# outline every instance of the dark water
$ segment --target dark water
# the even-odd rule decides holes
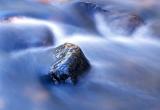
[[[104,22],[100,15],[96,15],[94,20],[98,34],[94,33],[94,29],[90,29],[85,23],[86,19],[79,19],[71,13],[74,10],[70,10],[70,2],[44,4],[29,0],[23,1],[6,1],[0,0],[0,17],[2,22],[0,24],[0,110],[81,110],[160,110],[160,57],[160,44],[158,30],[156,26],[152,26],[156,20],[158,25],[159,14],[156,9],[159,2],[155,0],[147,5],[143,4],[138,1],[127,1],[125,0],[120,3],[115,0],[116,6],[115,8],[121,8],[120,4],[124,4],[124,8],[134,9],[138,12],[145,16],[146,24],[138,29],[133,35],[127,36],[114,34],[114,30],[110,30],[108,26]],[[65,42],[69,42],[74,43],[80,46],[89,60],[92,66],[85,76],[81,77],[78,84],[76,86],[70,85],[61,85],[57,86],[44,84],[40,77],[47,74],[54,59],[52,57],[53,49],[57,46]],[[46,35],[48,39],[52,39],[54,43],[43,42]],[[13,17],[9,21],[3,21],[9,17]],[[147,10],[150,10],[148,14],[145,14]],[[156,34],[152,34],[152,28]],[[108,1],[99,1],[99,3],[106,2]]]

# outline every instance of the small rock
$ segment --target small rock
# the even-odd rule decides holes
[[[76,84],[78,76],[82,73],[89,68],[89,63],[87,59],[80,48],[76,45],[70,43],[66,43],[62,45],[61,45],[56,48],[55,49],[55,56],[57,60],[52,66],[50,70],[49,74],[55,84],[64,83],[69,81],[70,82],[74,84]]]

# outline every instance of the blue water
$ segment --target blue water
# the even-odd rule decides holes
[[[151,13],[149,15],[145,16],[148,20],[145,25],[137,29],[137,31],[132,35],[127,36],[121,35],[117,35],[114,30],[110,30],[108,25],[98,15],[94,20],[95,26],[96,27],[92,28],[85,24],[86,19],[78,19],[77,15],[72,14],[70,2],[60,3],[52,3],[44,4],[34,1],[11,1],[0,1],[0,16],[1,20],[0,31],[0,110],[81,110],[160,110],[160,67],[159,69],[160,61],[160,45],[158,35],[151,34],[151,23],[154,23],[154,20],[159,18],[157,12],[153,10],[155,16],[147,18]],[[42,76],[47,74],[54,61],[54,57],[52,55],[55,47],[66,42],[70,42],[79,45],[90,62],[91,64],[91,68],[84,76],[80,77],[79,81],[77,85],[50,85],[43,82]],[[151,6],[145,7],[142,5],[137,5],[137,2],[132,3],[124,1],[126,8],[128,8],[126,4],[136,7],[138,12],[141,13],[146,10],[150,10]],[[45,38],[54,40],[52,43],[45,45],[44,40]],[[95,28],[98,30],[95,32]],[[8,16],[10,17],[8,21]]]

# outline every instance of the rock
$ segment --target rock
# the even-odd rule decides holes
[[[144,22],[142,18],[137,14],[130,12],[115,12],[111,13],[111,11],[108,15],[108,12],[106,16],[105,14],[106,21],[109,26],[112,29],[110,30],[114,30],[115,33],[125,35],[130,35],[134,33],[137,28],[144,24]]]
[[[95,3],[87,2],[78,2],[74,4],[74,6],[77,10],[79,12],[82,14],[92,14],[96,12],[107,12],[108,10],[103,9],[103,8]]]
[[[33,47],[36,47],[49,46],[53,45],[53,35],[49,27],[42,25],[23,24],[19,24],[5,23],[1,23],[0,28],[0,51],[3,51],[7,52],[16,51]]]
[[[93,3],[87,2],[75,2],[75,4],[74,2],[72,6],[74,11],[75,12],[72,12],[80,24],[81,26],[82,27],[87,30],[93,33],[98,33],[97,29],[96,28],[94,17],[94,15],[96,12],[105,11],[107,10],[104,10],[99,6]]]
[[[129,35],[133,34],[133,33],[137,28],[143,24],[144,24],[144,20],[139,16],[139,14],[129,11],[120,9],[112,8],[105,8],[106,6],[99,5],[98,3],[86,2],[76,2],[74,5],[75,11],[76,9],[78,14],[79,13],[81,17],[83,17],[84,22],[85,22],[92,27],[94,27],[96,28],[95,20],[94,17],[97,13],[103,17],[104,21],[104,25],[106,24],[110,29],[114,31],[114,33],[118,34]]]
[[[66,43],[62,45],[61,45],[56,48],[55,49],[55,54],[57,61],[55,62],[54,63],[51,68],[49,74],[52,79],[54,83],[64,83],[69,81],[70,82],[74,84],[76,84],[78,76],[82,74],[83,72],[89,68],[89,63],[87,59],[80,48],[76,45],[70,43]]]

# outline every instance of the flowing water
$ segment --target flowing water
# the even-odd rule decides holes
[[[94,20],[98,34],[86,29],[85,26],[79,26],[79,19],[74,19],[75,17],[67,7],[66,3],[54,3],[56,2],[42,4],[32,0],[18,1],[0,0],[0,16],[2,20],[0,27],[0,110],[77,110],[160,110],[160,57],[160,40],[156,37],[151,37],[149,24],[155,19],[159,19],[157,10],[150,10],[151,5],[144,5],[149,2],[137,3],[139,1],[128,2],[124,0],[124,4],[132,5],[133,7],[137,6],[136,11],[142,11],[149,10],[155,14],[151,13],[146,17],[153,15],[155,16],[149,17],[148,23],[136,30],[133,35],[123,36],[125,35],[117,35],[104,21],[101,15],[95,14]],[[91,69],[83,76],[79,80],[78,85],[51,85],[44,83],[41,77],[46,74],[47,74],[53,61],[52,54],[55,47],[66,42],[73,43],[79,45],[90,62],[91,64]],[[35,36],[40,36],[40,40],[44,36],[51,36],[53,40],[53,44],[50,46],[37,46],[33,45],[28,47],[30,45],[40,41],[35,38],[31,38]],[[11,20],[2,22],[6,16],[14,16]],[[37,26],[36,29],[32,28],[29,30],[26,28],[20,28],[28,26]],[[26,45],[19,44],[19,41],[25,43]],[[158,1],[154,0],[153,1],[157,6]],[[17,42],[17,37],[21,38]],[[14,33],[17,28],[18,32]]]

